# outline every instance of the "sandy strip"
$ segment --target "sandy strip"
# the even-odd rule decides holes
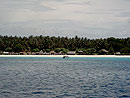
[[[72,57],[130,57],[130,55],[0,55],[0,57],[61,57],[65,56]]]

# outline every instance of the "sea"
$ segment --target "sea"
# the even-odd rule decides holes
[[[64,59],[59,57],[0,57],[0,98],[130,98],[130,58],[126,57],[93,57],[72,57]]]

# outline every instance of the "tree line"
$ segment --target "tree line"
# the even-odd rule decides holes
[[[59,52],[61,51],[65,53],[68,51],[82,51],[86,54],[100,54],[100,50],[103,49],[107,50],[108,52],[108,54],[113,54],[117,52],[120,52],[122,54],[130,54],[130,38],[116,38],[112,37],[108,38],[92,39],[88,39],[87,37],[81,37],[76,36],[72,38],[64,37],[58,37],[52,36],[54,37],[46,36],[41,36],[43,35],[37,36],[32,36],[32,35],[28,37],[24,37],[10,36],[4,36],[0,35],[0,51],[15,52],[19,52],[24,51],[28,52],[29,51],[33,52],[37,52],[41,50],[48,52],[52,51]]]

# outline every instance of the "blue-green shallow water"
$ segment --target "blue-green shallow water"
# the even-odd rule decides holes
[[[71,58],[67,59],[57,58],[33,57],[18,57],[20,58],[12,57],[14,58],[8,57],[1,57],[0,60],[0,98],[126,98],[126,97],[130,98],[130,58],[110,58],[112,57],[106,58]]]

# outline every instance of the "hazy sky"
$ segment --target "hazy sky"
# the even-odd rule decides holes
[[[71,37],[77,35],[81,37],[95,38],[108,37],[130,37],[130,0],[0,0],[0,34],[3,35],[13,35],[23,36],[36,35],[63,36],[67,36]]]

